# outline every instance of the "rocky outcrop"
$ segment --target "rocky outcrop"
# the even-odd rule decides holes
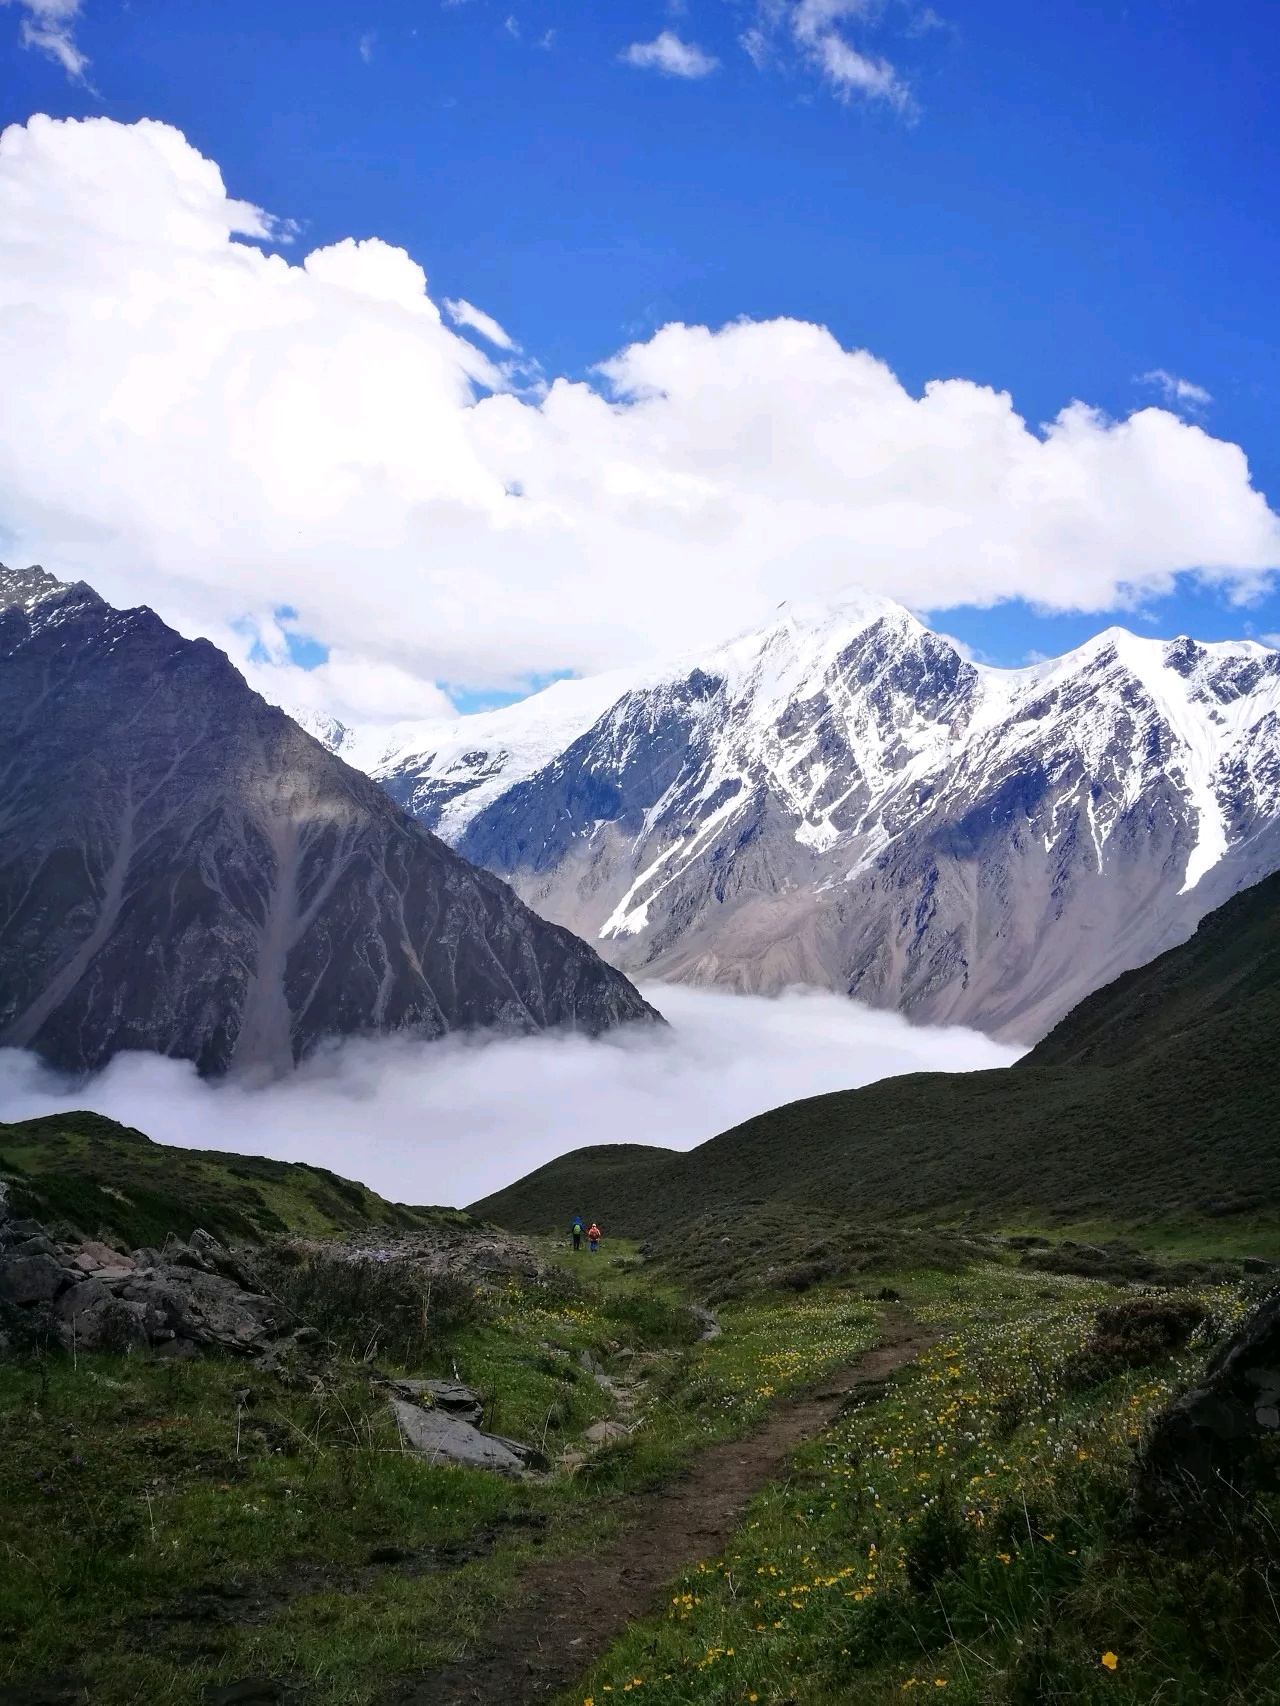
[[[618,687],[601,715],[592,683],[571,683],[482,718],[421,727],[371,768],[388,789],[468,858],[507,878],[535,910],[581,933],[626,972],[769,993],[797,983],[824,987],[934,1023],[967,1023],[1019,1042],[1037,1040],[1088,993],[1188,937],[1202,916],[1280,865],[1280,655],[1256,643],[1156,642],[1113,628],[1067,656],[1015,671],[977,665],[897,606],[882,604],[782,620],[715,652]]]
[[[625,1021],[657,1018],[628,981],[568,930],[536,917],[496,876],[477,870],[399,810],[382,790],[253,693],[226,657],[207,641],[186,641],[147,609],[115,611],[85,585],[64,586],[40,570],[0,571],[0,1044],[33,1048],[53,1064],[76,1071],[99,1067],[120,1049],[148,1050],[192,1060],[204,1074],[278,1072],[332,1036],[400,1032],[428,1038],[475,1026],[523,1032],[565,1026],[595,1033]]]
[[[98,1241],[57,1242],[41,1222],[14,1217],[0,1193],[0,1345],[56,1341],[68,1349],[124,1352],[145,1348],[164,1355],[193,1355],[208,1347],[265,1360],[277,1359],[285,1348],[313,1343],[320,1336],[260,1289],[252,1267],[205,1232],[196,1231],[187,1242],[170,1237],[162,1250],[118,1251]]]

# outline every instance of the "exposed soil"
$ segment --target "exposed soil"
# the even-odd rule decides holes
[[[824,1430],[852,1405],[881,1397],[884,1381],[935,1340],[899,1309],[886,1312],[883,1343],[802,1396],[780,1402],[758,1428],[742,1439],[709,1446],[682,1477],[658,1491],[631,1500],[623,1533],[594,1554],[535,1563],[525,1572],[522,1597],[508,1609],[483,1646],[465,1660],[400,1683],[384,1697],[385,1706],[527,1706],[553,1698],[586,1670],[632,1622],[657,1610],[668,1583],[692,1563],[720,1552],[753,1496],[780,1473],[799,1444]]]

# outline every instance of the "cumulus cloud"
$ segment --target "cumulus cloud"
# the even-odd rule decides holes
[[[494,346],[505,351],[515,351],[518,347],[496,319],[463,299],[453,299],[445,298],[443,305],[451,320],[456,324],[473,330]]]
[[[74,1107],[94,1109],[143,1130],[156,1141],[309,1161],[362,1180],[394,1200],[464,1205],[570,1149],[599,1142],[637,1142],[686,1149],[763,1110],[797,1098],[917,1070],[970,1070],[1011,1064],[1019,1052],[968,1030],[912,1028],[897,1014],[873,1011],[829,994],[806,992],[770,999],[653,985],[645,993],[670,1019],[669,1032],[622,1031],[595,1041],[569,1036],[509,1040],[455,1039],[424,1045],[395,1040],[350,1042],[265,1090],[202,1083],[188,1065],[157,1056],[123,1055],[87,1084],[71,1087],[19,1050],[0,1050],[0,1119],[9,1121]]]
[[[1050,609],[1100,609],[1167,590],[1182,569],[1244,594],[1280,563],[1280,521],[1252,485],[1244,452],[1165,408],[1145,408],[1120,421],[1073,402],[1042,430],[1027,425],[1006,393],[958,379],[933,381],[916,397],[869,351],[846,349],[823,327],[788,319],[711,328],[672,323],[606,362],[592,383],[558,379],[533,395],[442,318],[418,263],[380,240],[344,241],[290,261],[259,246],[282,231],[261,209],[228,196],[218,169],[167,125],[35,119],[0,136],[0,373],[0,522],[7,558],[90,580],[115,603],[149,602],[178,627],[247,656],[243,617],[288,606],[367,698],[381,678],[503,687],[563,669],[586,672],[711,643],[770,616],[781,598],[826,599],[862,588],[924,611],[1023,595]],[[279,698],[304,697],[282,661]]]
[[[655,70],[665,75],[688,79],[698,79],[713,73],[719,65],[718,59],[707,54],[695,44],[685,42],[671,30],[663,30],[653,41],[645,43],[632,43],[620,56],[625,63],[637,68]]]
[[[81,10],[81,0],[0,0],[3,5],[17,4],[27,14],[21,20],[20,37],[23,45],[40,51],[60,64],[72,81],[83,82],[89,61],[76,44],[73,31]]]
[[[1203,407],[1213,403],[1212,395],[1203,387],[1163,369],[1154,369],[1140,376],[1139,382],[1158,388],[1167,403],[1176,406]]]

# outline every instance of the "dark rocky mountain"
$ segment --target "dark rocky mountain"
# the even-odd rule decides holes
[[[967,1023],[1013,1041],[1034,1042],[1090,991],[1187,937],[1207,911],[1280,865],[1280,654],[1255,643],[1158,642],[1112,628],[1066,656],[1015,671],[981,666],[891,603],[785,618],[716,652],[638,678],[563,683],[506,710],[403,732],[394,748],[373,759],[356,741],[351,750],[400,802],[470,859],[507,878],[535,910],[578,931],[628,973],[767,992],[798,983],[826,987],[931,1023]]]
[[[434,1038],[454,1029],[489,1026],[518,1031],[567,1026],[596,1032],[628,1020],[657,1018],[629,982],[568,930],[537,918],[500,879],[474,868],[395,806],[386,794],[254,693],[217,647],[180,637],[148,609],[115,610],[85,584],[64,585],[38,569],[0,573],[0,1045],[30,1047],[62,1069],[95,1069],[123,1048],[193,1059],[202,1073],[273,1072],[302,1058],[327,1037],[394,1031]]]
[[[745,1251],[763,1215],[782,1213],[797,1227],[816,1228],[827,1216],[854,1223],[907,1221],[912,1227],[971,1214],[977,1225],[1023,1217],[1034,1226],[1058,1218],[1113,1227],[1158,1221],[1276,1230],[1280,1215],[1280,873],[1243,892],[1205,919],[1191,939],[1087,998],[1017,1065],[993,1071],[907,1075],[786,1105],[756,1117],[685,1154],[639,1146],[594,1147],[572,1152],[472,1207],[473,1212],[519,1232],[561,1226],[584,1203],[605,1228],[626,1236],[687,1238],[694,1221],[741,1225]]]

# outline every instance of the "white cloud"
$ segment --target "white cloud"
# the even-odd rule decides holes
[[[636,68],[656,70],[665,75],[688,79],[698,79],[713,73],[719,65],[719,60],[707,54],[695,44],[685,42],[671,30],[663,30],[653,41],[645,43],[632,43],[619,57],[626,63]]]
[[[1212,395],[1204,388],[1163,369],[1155,369],[1140,376],[1138,382],[1157,387],[1168,404],[1193,408],[1208,406],[1213,400]]]
[[[454,323],[474,330],[494,346],[506,351],[515,351],[517,347],[506,331],[494,318],[465,300],[445,298],[443,302],[444,308]]]
[[[365,64],[369,64],[373,61],[376,32],[367,32],[360,37],[358,44],[358,53]]]
[[[607,362],[595,385],[560,378],[533,397],[442,319],[418,264],[384,242],[346,240],[291,263],[250,243],[278,230],[260,209],[228,198],[218,170],[166,125],[35,120],[0,137],[0,374],[0,528],[10,536],[5,557],[88,579],[116,604],[149,603],[178,626],[246,654],[232,621],[289,605],[365,700],[381,680],[510,685],[536,672],[593,670],[709,643],[770,616],[781,598],[821,599],[864,588],[924,610],[1023,596],[1046,608],[1097,610],[1168,589],[1177,571],[1197,568],[1229,592],[1247,593],[1280,561],[1280,522],[1251,484],[1243,451],[1162,407],[1116,421],[1074,402],[1041,432],[1028,428],[1007,394],[962,380],[937,380],[913,397],[883,363],[803,321],[666,327]],[[300,699],[292,678],[278,696]]]
[[[762,70],[772,62],[774,55],[771,43],[766,33],[757,26],[751,26],[739,36],[739,42],[758,70]]]
[[[514,1040],[452,1039],[425,1045],[400,1041],[350,1042],[266,1090],[202,1083],[188,1065],[150,1055],[122,1055],[90,1083],[68,1086],[20,1051],[0,1049],[0,1120],[14,1120],[71,1107],[93,1109],[135,1126],[158,1141],[307,1161],[362,1180],[397,1201],[466,1204],[568,1150],[600,1141],[654,1143],[683,1150],[779,1103],[910,1071],[979,1069],[1010,1064],[1019,1052],[968,1030],[914,1028],[896,1014],[872,1011],[835,996],[806,991],[772,1000],[671,986],[650,986],[645,992],[670,1020],[669,1032],[618,1031],[596,1041],[570,1036]]]
[[[76,44],[74,36],[75,25],[80,13],[82,0],[0,0],[2,5],[17,4],[28,14],[22,19],[20,33],[23,45],[41,51],[61,65],[72,80],[82,82],[89,62]]]
[[[739,39],[758,69],[762,69],[775,58],[774,42],[779,32],[789,36],[805,62],[827,82],[840,100],[847,102],[857,96],[870,100],[883,100],[904,114],[912,112],[914,104],[908,84],[886,58],[871,56],[853,45],[846,32],[850,22],[875,23],[881,9],[875,0],[759,0],[755,22]]]

